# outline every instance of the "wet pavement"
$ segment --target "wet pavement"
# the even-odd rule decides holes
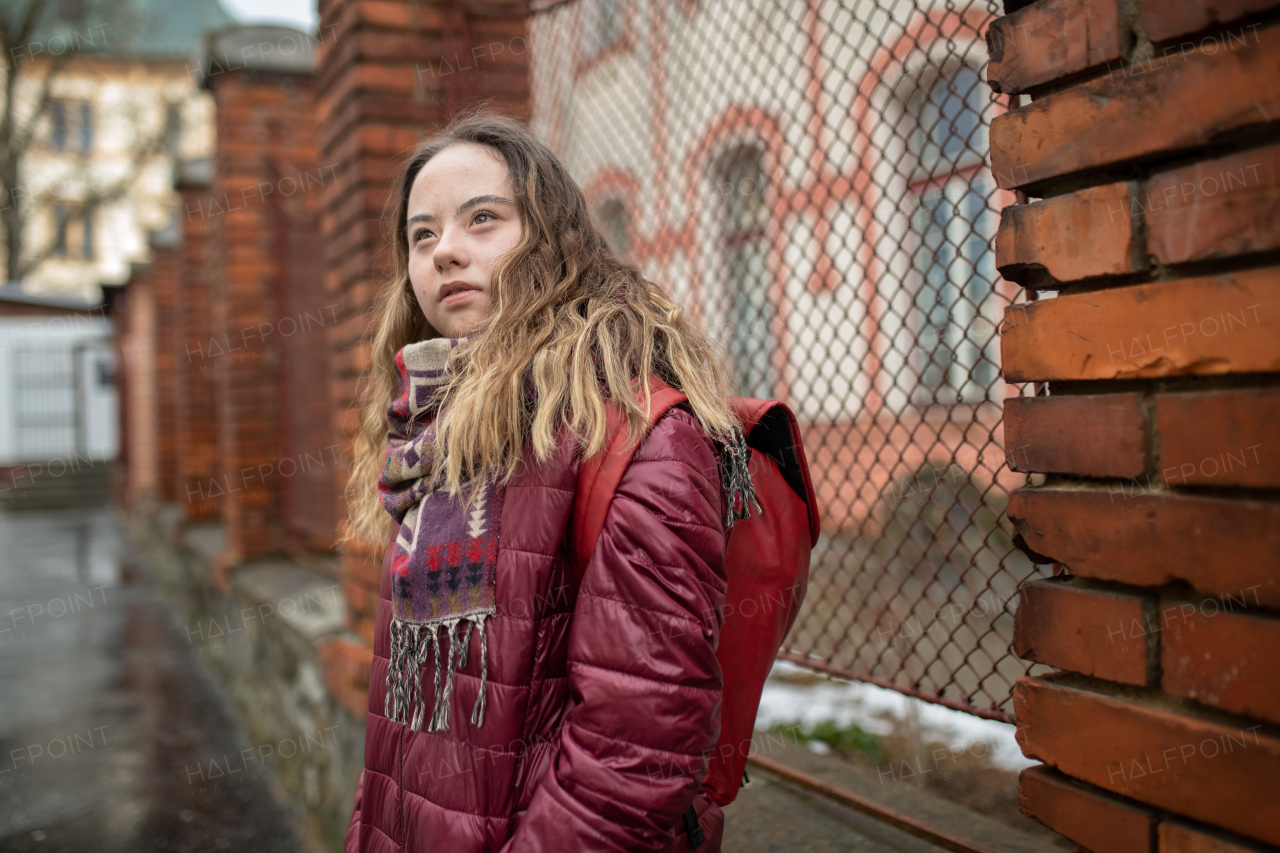
[[[91,851],[109,853],[164,851],[309,851],[319,848],[305,836],[306,815],[283,791],[272,761],[252,760],[256,749],[217,677],[190,641],[190,633],[141,571],[113,508],[0,512],[0,851]],[[864,851],[868,853],[924,853],[942,849],[754,769],[751,782],[727,811],[724,850],[745,853],[772,851]],[[795,745],[806,773],[823,776],[811,752]],[[988,845],[993,849],[1021,853],[1041,847]],[[857,780],[833,779],[834,784],[853,785]]]
[[[0,851],[307,851],[297,829],[303,815],[283,803],[271,765],[235,763],[251,740],[208,666],[192,652],[178,617],[130,567],[127,542],[112,508],[0,512]]]

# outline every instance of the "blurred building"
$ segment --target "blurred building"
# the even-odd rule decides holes
[[[1001,381],[998,324],[1020,290],[997,273],[994,239],[1002,211],[1016,196],[999,188],[988,164],[988,125],[1008,108],[985,84],[986,28],[998,13],[994,3],[893,0],[876,4],[784,2],[740,4],[603,0],[548,5],[530,17],[532,125],[570,167],[610,240],[703,321],[724,348],[742,396],[785,400],[801,419],[824,531],[812,569],[811,592],[786,654],[805,664],[820,659],[837,673],[872,679],[999,718],[1008,713],[1008,688],[1027,668],[1008,651],[1016,586],[1038,570],[1015,547],[1003,510],[1009,492],[1026,481],[1006,464],[1000,404],[1020,390]],[[966,613],[966,624],[912,643],[885,644],[910,624],[935,624],[940,607]],[[965,663],[976,653],[985,658],[981,673]],[[523,45],[502,43],[487,52],[514,51]]]
[[[30,269],[0,292],[0,465],[62,458],[112,459],[118,450],[117,409],[109,322],[102,308],[102,288],[123,284],[136,264],[150,261],[149,233],[169,229],[176,214],[173,174],[177,162],[210,156],[214,142],[212,97],[201,89],[197,49],[203,32],[234,23],[217,0],[114,0],[104,3],[44,3],[45,16],[30,40],[12,49],[21,66],[12,95],[15,115],[25,122],[39,108],[31,141],[22,148],[15,195],[22,211],[22,255]]]
[[[147,260],[147,231],[167,227],[173,210],[172,172],[176,161],[209,156],[213,144],[212,99],[199,89],[199,73],[192,60],[202,32],[234,23],[217,0],[119,0],[109,3],[45,3],[49,18],[29,43],[14,49],[31,55],[14,93],[15,112],[31,114],[47,82],[49,93],[32,142],[25,151],[20,177],[21,197],[25,205],[24,255],[38,262],[22,282],[25,291],[96,301],[100,284],[118,284],[127,278],[131,263]]]
[[[33,295],[11,285],[0,287],[0,467],[34,463],[40,467],[10,480],[14,488],[29,488],[51,459],[61,459],[53,469],[60,472],[88,467],[115,457],[119,445],[117,397],[114,370],[115,359],[109,341],[110,323],[101,304],[56,296]]]
[[[988,52],[982,34],[997,12],[987,3],[888,2],[870,16],[798,1],[749,6],[739,18],[717,4],[603,1],[557,4],[532,17],[534,127],[569,164],[612,242],[702,318],[727,350],[742,395],[787,400],[805,421],[814,464],[840,473],[816,478],[827,529],[860,536],[878,526],[887,493],[929,466],[955,466],[973,472],[982,490],[999,480],[998,493],[1021,482],[1006,471],[997,431],[1005,390],[998,367],[998,323],[1018,289],[996,274],[993,240],[1001,209],[1015,197],[997,188],[987,164],[987,126],[1004,109],[982,80]]]

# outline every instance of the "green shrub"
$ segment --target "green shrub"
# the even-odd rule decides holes
[[[849,723],[842,726],[830,720],[824,720],[812,725],[801,724],[797,722],[776,724],[767,731],[790,734],[805,742],[820,742],[825,744],[833,751],[842,755],[863,754],[873,763],[880,764],[888,760],[887,752],[880,738],[855,723]]]

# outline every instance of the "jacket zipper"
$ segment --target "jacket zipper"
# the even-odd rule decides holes
[[[398,774],[397,785],[399,804],[399,811],[402,830],[400,844],[400,850],[405,853],[407,838],[407,825],[405,820],[403,780],[403,771],[404,757],[403,753],[404,733],[404,728],[402,724],[399,735],[398,758]]]

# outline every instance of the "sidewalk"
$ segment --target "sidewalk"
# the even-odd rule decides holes
[[[0,850],[118,853],[161,851],[262,851],[266,853],[302,853],[313,848],[299,831],[304,811],[286,800],[277,776],[287,760],[258,749],[217,677],[191,650],[180,621],[155,589],[129,574],[124,556],[129,549],[112,508],[0,511],[0,615],[0,753]],[[266,758],[241,774],[231,766],[248,746]]]
[[[852,850],[879,853],[883,851],[902,851],[906,853],[929,853],[945,849],[919,839],[879,821],[804,790],[762,771],[751,770],[751,783],[742,790],[737,800],[725,809],[726,825],[723,849],[727,853],[777,853],[796,851],[811,853],[844,853]]]
[[[0,673],[6,686],[0,705],[0,849],[77,851],[228,850],[298,851],[322,849],[313,813],[324,798],[296,783],[335,763],[363,740],[356,731],[327,732],[324,721],[314,723],[311,733],[322,748],[292,757],[284,747],[309,729],[298,723],[281,732],[254,735],[248,682],[266,677],[248,663],[260,659],[288,666],[296,681],[309,682],[308,636],[325,631],[321,613],[307,610],[266,620],[246,641],[225,649],[209,637],[219,605],[209,598],[202,619],[177,613],[159,587],[127,569],[130,548],[113,509],[106,508],[0,513],[0,613],[22,613],[13,624],[0,625]],[[780,851],[936,851],[946,849],[751,765],[749,782],[726,812],[725,853]],[[864,800],[876,801],[992,853],[1053,853],[1059,849],[926,792],[885,788],[875,773],[776,736],[761,736],[755,753]],[[277,604],[301,597],[307,568],[291,565],[242,570],[235,585],[241,595]],[[288,698],[290,681],[283,669],[271,683],[273,692]],[[235,760],[247,752],[264,758],[240,772]]]
[[[925,840],[763,770],[755,763],[747,767],[751,782],[743,788],[737,800],[726,809],[725,851],[735,853],[771,853],[777,851],[938,851],[952,849]],[[925,824],[937,832],[967,842],[973,849],[993,853],[1062,853],[1076,848],[1064,839],[1057,846],[924,791],[906,790],[887,795],[876,773],[831,756],[820,755],[794,742],[767,741],[757,734],[757,750],[762,759],[799,772],[824,785],[846,792],[854,799],[873,802]]]

